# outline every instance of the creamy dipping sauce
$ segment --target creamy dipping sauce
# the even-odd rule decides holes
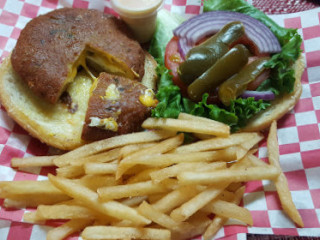
[[[122,6],[125,9],[129,9],[129,11],[145,11],[153,8],[157,8],[161,2],[162,1],[156,0],[117,0],[117,1],[121,7]]]
[[[127,24],[132,30],[137,40],[141,43],[147,42],[151,39],[156,27],[156,20],[157,12],[162,5],[163,0],[111,0],[111,4],[113,8]]]

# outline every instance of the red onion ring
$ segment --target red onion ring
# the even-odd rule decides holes
[[[201,14],[187,20],[174,30],[173,34],[179,38],[179,49],[182,56],[184,57],[188,52],[198,41],[202,39],[206,36],[211,35],[217,32],[224,26],[229,23],[233,21],[240,21],[244,24],[246,35],[255,43],[259,50],[260,54],[269,53],[277,53],[281,51],[281,47],[279,42],[275,35],[271,32],[269,28],[259,21],[247,15],[240,13],[236,12],[222,11],[214,11]]]
[[[275,94],[271,91],[251,91],[247,90],[239,97],[244,98],[254,97],[255,100],[260,100],[260,99],[268,101],[274,100],[275,98]]]

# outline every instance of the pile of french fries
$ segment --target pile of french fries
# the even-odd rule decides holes
[[[24,221],[42,225],[48,220],[65,220],[65,223],[49,231],[47,235],[48,240],[63,239],[73,233],[82,231],[81,236],[84,240],[111,239],[176,239],[188,239],[202,234],[205,239],[211,239],[230,217],[251,226],[253,221],[249,211],[239,205],[245,191],[244,182],[267,179],[274,181],[283,209],[294,222],[303,227],[301,218],[292,201],[285,176],[281,170],[279,162],[279,149],[277,140],[276,121],[272,124],[267,141],[269,156],[269,165],[254,155],[257,144],[264,137],[258,133],[239,133],[231,134],[228,126],[218,122],[181,113],[178,119],[147,119],[142,125],[147,131],[119,136],[88,144],[59,156],[16,158],[12,159],[12,166],[19,168],[34,166],[44,167],[56,166],[56,175],[49,174],[46,181],[22,181],[0,182],[0,197],[4,199],[4,207],[11,208],[37,207],[34,211],[25,211]],[[195,142],[184,145],[184,135],[187,131],[200,139]]]

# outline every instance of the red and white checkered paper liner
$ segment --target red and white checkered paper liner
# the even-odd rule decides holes
[[[272,15],[271,17],[281,26],[297,28],[303,39],[303,54],[306,60],[306,69],[302,77],[303,89],[302,97],[294,109],[278,122],[278,129],[281,165],[287,177],[292,196],[305,224],[305,228],[297,228],[282,211],[274,186],[268,181],[256,181],[248,183],[243,205],[251,211],[254,222],[253,228],[240,225],[231,225],[232,221],[217,233],[216,238],[233,239],[246,239],[246,233],[274,234],[308,236],[320,236],[320,100],[320,8],[303,12],[284,15]],[[114,13],[110,6],[109,1],[69,0],[0,0],[0,53],[1,59],[8,56],[15,44],[21,30],[29,20],[39,15],[61,7],[90,8],[98,9],[107,13]],[[10,158],[34,155],[45,155],[50,148],[30,136],[8,116],[5,110],[1,106],[0,111],[0,181],[9,180],[43,180],[51,169],[33,169],[34,174],[17,172],[10,168]],[[46,238],[46,232],[51,227],[27,224],[22,222],[22,217],[25,210],[8,210],[3,208],[0,201],[0,240],[41,240]],[[202,11],[202,2],[198,0],[166,0],[164,6],[167,10],[187,16],[191,16]],[[262,143],[259,149],[259,157],[266,158],[266,144]],[[68,239],[78,239],[76,234]],[[255,4],[255,0],[249,2]]]

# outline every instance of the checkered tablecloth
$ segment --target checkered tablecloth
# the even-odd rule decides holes
[[[273,184],[266,181],[256,181],[248,183],[243,205],[251,211],[254,222],[253,228],[239,225],[227,225],[217,233],[216,238],[233,239],[245,239],[246,233],[278,234],[308,236],[320,236],[320,84],[320,7],[303,12],[270,16],[281,26],[297,28],[303,39],[303,55],[306,60],[306,69],[302,77],[303,89],[302,97],[294,109],[278,122],[278,130],[281,158],[281,165],[288,179],[290,189],[295,203],[305,223],[305,228],[297,228],[286,216],[282,211]],[[39,15],[61,7],[93,8],[102,10],[107,13],[114,13],[110,6],[109,1],[97,0],[0,0],[0,52],[1,60],[9,55],[15,44],[21,30],[29,20]],[[33,173],[17,172],[10,168],[10,158],[17,157],[48,154],[49,148],[35,139],[30,137],[22,128],[10,119],[2,106],[0,112],[0,181],[6,180],[43,179],[51,169],[32,169]],[[2,202],[0,202],[0,240],[40,240],[44,239],[49,226],[35,226],[21,222],[24,210],[9,210],[2,208]],[[191,16],[202,11],[202,2],[198,0],[166,0],[164,6],[167,10],[184,15]],[[280,11],[269,11],[274,4],[265,5],[273,0],[267,1],[249,0],[249,2],[256,5],[269,13],[276,13]],[[259,157],[266,158],[266,145],[264,141],[259,148]],[[312,8],[314,4],[303,8],[295,6],[297,11]],[[297,1],[285,1],[289,4],[303,0]],[[75,234],[71,239],[79,239]],[[266,10],[262,7],[269,6]]]

